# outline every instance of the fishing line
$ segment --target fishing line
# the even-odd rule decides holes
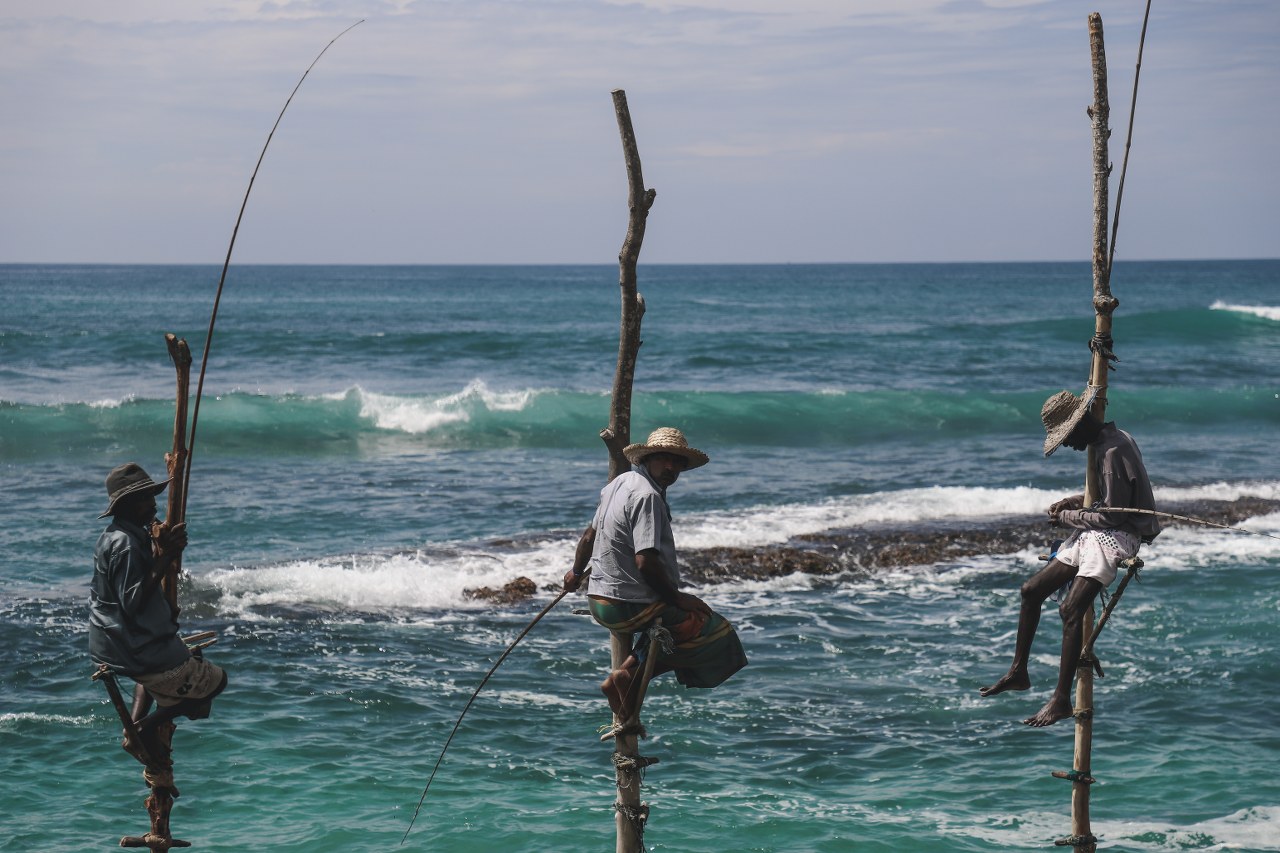
[[[1143,50],[1151,5],[1151,0],[1147,0],[1143,23],[1140,38],[1131,103],[1131,107],[1122,168],[1117,191],[1116,202],[1111,231],[1111,241],[1108,254],[1107,269],[1108,281],[1112,269],[1117,237],[1119,217],[1124,185],[1133,133],[1138,85],[1141,68]]]
[[[412,829],[445,754],[461,724],[463,718],[489,679],[522,639],[529,633],[536,624],[560,602],[570,590],[562,590],[549,604],[544,607],[510,644],[489,670],[469,698],[447,739],[437,760],[400,844],[403,845]],[[590,573],[589,567],[580,578],[585,579]]]
[[[365,20],[361,19],[338,34],[323,48],[304,72],[287,99],[269,133],[253,171],[236,220],[219,281],[202,355],[200,371],[192,416],[185,468],[183,474],[183,484],[189,482],[198,418],[209,353],[216,319],[234,245],[253,185],[273,136],[294,96],[312,69],[328,49],[341,37]],[[182,502],[182,515],[184,518],[190,489],[185,489]]]
[[[1271,538],[1280,540],[1280,536],[1262,532],[1248,530],[1241,528],[1197,518],[1159,511],[1136,508],[1124,508],[1098,507],[1097,511],[1106,513],[1113,512],[1123,512],[1159,516],[1220,528],[1230,531]]]

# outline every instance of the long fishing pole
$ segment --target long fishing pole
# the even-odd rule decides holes
[[[1116,246],[1120,210],[1131,144],[1133,137],[1134,120],[1136,111],[1136,101],[1144,47],[1151,5],[1151,0],[1147,0],[1141,32],[1134,80],[1125,150],[1117,192],[1116,202],[1111,231],[1111,239],[1107,263],[1108,281],[1111,273]]]
[[[198,418],[210,347],[222,294],[235,242],[253,185],[273,136],[294,96],[312,69],[328,49],[341,37],[365,20],[361,19],[338,34],[323,48],[304,72],[285,102],[267,137],[248,184],[233,230],[220,278],[205,340],[191,423],[183,481],[184,485],[189,482]],[[182,502],[182,515],[184,519],[189,489],[185,489]]]
[[[562,590],[553,600],[542,609],[510,644],[489,670],[469,698],[447,739],[435,764],[411,819],[410,823],[400,843],[403,845],[412,829],[445,754],[460,726],[462,720],[487,682],[516,646],[533,628],[548,613],[568,594],[569,590]],[[591,573],[588,567],[580,578],[585,579]]]
[[[1097,511],[1105,513],[1119,512],[1150,515],[1169,518],[1219,528],[1230,531],[1271,538],[1280,540],[1280,536],[1258,531],[1253,531],[1225,524],[1213,522],[1203,519],[1160,511],[1137,508],[1123,508],[1099,507]]]

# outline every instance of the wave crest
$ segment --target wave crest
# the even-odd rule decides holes
[[[1221,300],[1217,300],[1211,304],[1210,309],[1215,310],[1246,314],[1272,321],[1280,321],[1280,306],[1256,306],[1232,304]]]

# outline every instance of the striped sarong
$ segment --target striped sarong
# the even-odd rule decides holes
[[[660,663],[675,672],[678,681],[686,687],[711,688],[718,686],[748,663],[741,643],[731,623],[719,615],[688,611],[661,602],[645,603],[606,601],[588,597],[589,610],[596,622],[615,633],[644,632],[637,638],[633,652],[642,663],[648,651],[647,627],[655,620],[672,635],[674,649],[669,653],[660,651]]]

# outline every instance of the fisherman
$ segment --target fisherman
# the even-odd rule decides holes
[[[595,621],[614,632],[629,633],[643,630],[656,620],[672,635],[674,648],[655,661],[654,676],[672,670],[685,687],[715,688],[748,663],[734,627],[699,598],[679,590],[680,580],[666,492],[683,471],[707,464],[708,455],[690,446],[681,431],[667,426],[653,431],[645,442],[626,446],[623,453],[634,466],[604,487],[593,522],[586,528],[575,550],[573,566],[564,576],[564,590],[577,591],[589,563],[588,605]],[[613,712],[624,722],[632,715],[640,679],[636,674],[648,651],[647,637],[640,635],[630,656],[600,686]]]
[[[1091,608],[1100,591],[1113,583],[1120,563],[1136,555],[1141,543],[1149,543],[1162,529],[1153,515],[1106,511],[1110,507],[1155,510],[1151,485],[1138,447],[1131,436],[1111,422],[1103,423],[1089,411],[1093,395],[1083,399],[1063,390],[1047,399],[1040,414],[1046,431],[1043,455],[1050,456],[1062,443],[1079,452],[1093,446],[1100,499],[1090,508],[1083,507],[1084,495],[1074,495],[1055,502],[1047,509],[1051,526],[1073,529],[1045,566],[1023,584],[1015,650],[1010,670],[994,684],[981,688],[980,694],[986,698],[1010,690],[1029,689],[1028,660],[1044,601],[1059,588],[1070,585],[1058,609],[1064,623],[1059,676],[1053,694],[1037,714],[1022,721],[1029,726],[1044,727],[1072,716],[1071,685],[1084,640],[1082,633],[1083,615]]]
[[[131,717],[138,723],[148,714],[153,699],[161,708],[140,732],[147,752],[167,764],[169,727],[159,725],[180,716],[201,720],[209,715],[212,700],[226,687],[227,675],[221,668],[204,660],[201,652],[192,653],[180,637],[176,614],[161,588],[161,581],[187,545],[186,523],[173,525],[156,523],[156,496],[168,486],[169,478],[157,483],[136,462],[114,467],[105,480],[110,504],[100,518],[112,516],[112,521],[99,537],[95,549],[90,598],[89,645],[92,660],[136,681]],[[122,746],[141,761],[143,753],[126,737]]]

